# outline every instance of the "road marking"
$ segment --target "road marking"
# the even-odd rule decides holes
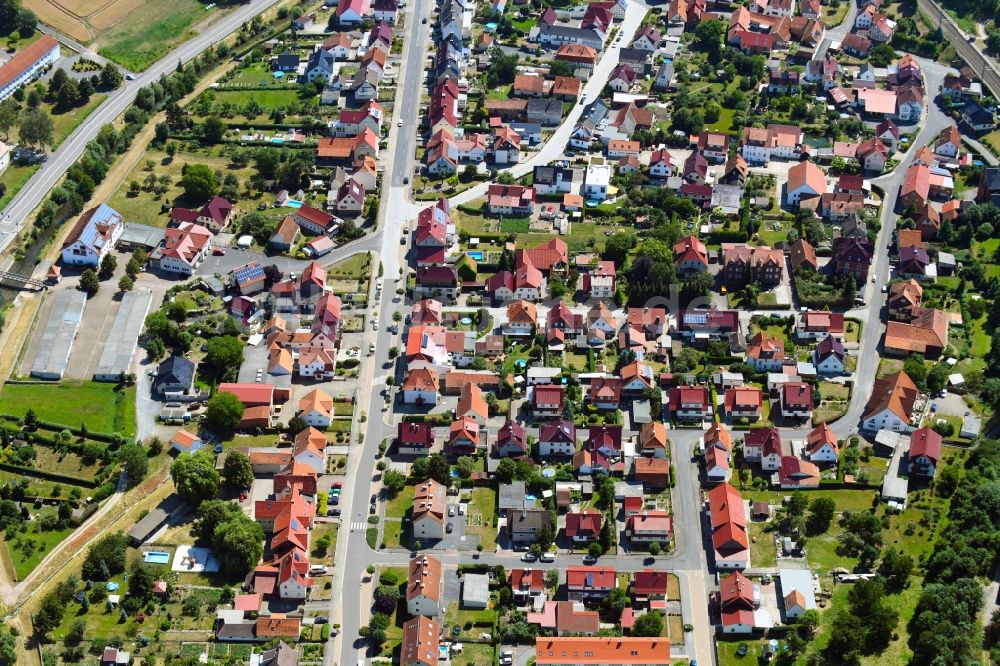
[[[350,522],[350,531],[366,531],[369,526],[367,522],[355,521]]]

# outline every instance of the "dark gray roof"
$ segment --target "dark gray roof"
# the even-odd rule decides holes
[[[297,67],[300,61],[299,55],[287,52],[277,56],[277,65],[280,67]]]
[[[195,367],[193,362],[181,356],[175,355],[168,358],[159,365],[154,383],[156,385],[164,384],[181,385],[189,387],[193,385]]]
[[[995,121],[992,113],[981,106],[977,104],[971,103],[966,106],[963,112],[963,117],[972,124],[977,125],[991,124]]]
[[[557,174],[561,173],[563,181],[572,181],[573,174],[571,169],[552,166],[535,166],[533,176],[533,184],[554,185],[557,181]]]
[[[218,640],[230,640],[247,641],[256,639],[255,630],[256,623],[252,621],[238,624],[230,623],[224,623],[218,630],[216,636]]]
[[[984,170],[981,177],[982,182],[986,192],[991,193],[1000,192],[1000,167],[991,167]]]
[[[528,100],[527,107],[527,113],[544,113],[548,114],[552,113],[561,115],[562,111],[562,103],[560,100],[540,98],[533,98]]]

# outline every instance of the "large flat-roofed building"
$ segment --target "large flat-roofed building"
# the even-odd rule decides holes
[[[42,337],[31,370],[31,376],[41,379],[57,380],[62,378],[66,370],[70,354],[82,317],[87,300],[87,295],[83,291],[66,289],[58,293],[42,333]]]
[[[144,289],[124,293],[110,333],[105,340],[99,363],[94,375],[94,381],[117,382],[122,373],[129,372],[132,357],[136,348],[138,337],[141,332],[152,301],[152,292]]]

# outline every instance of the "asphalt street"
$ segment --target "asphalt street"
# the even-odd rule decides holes
[[[173,50],[132,81],[125,81],[122,87],[112,93],[91,115],[86,118],[58,148],[49,155],[47,160],[0,214],[0,253],[5,251],[28,220],[32,212],[84,151],[88,143],[97,136],[103,126],[111,123],[130,106],[139,89],[176,69],[178,62],[187,63],[210,47],[220,42],[244,23],[274,4],[278,0],[253,0],[245,5],[241,5],[222,17],[195,37]]]

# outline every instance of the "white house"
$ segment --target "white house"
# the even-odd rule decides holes
[[[586,169],[584,187],[584,196],[589,200],[603,201],[607,198],[612,172],[611,166],[607,164],[595,164],[591,163]]]
[[[84,213],[70,232],[62,248],[62,262],[68,265],[97,267],[105,256],[111,252],[124,230],[124,221],[122,215],[106,204],[101,204]]]
[[[212,232],[200,224],[185,222],[176,227],[167,229],[161,246],[154,251],[151,258],[155,261],[161,270],[190,276],[201,263],[211,250]]]

